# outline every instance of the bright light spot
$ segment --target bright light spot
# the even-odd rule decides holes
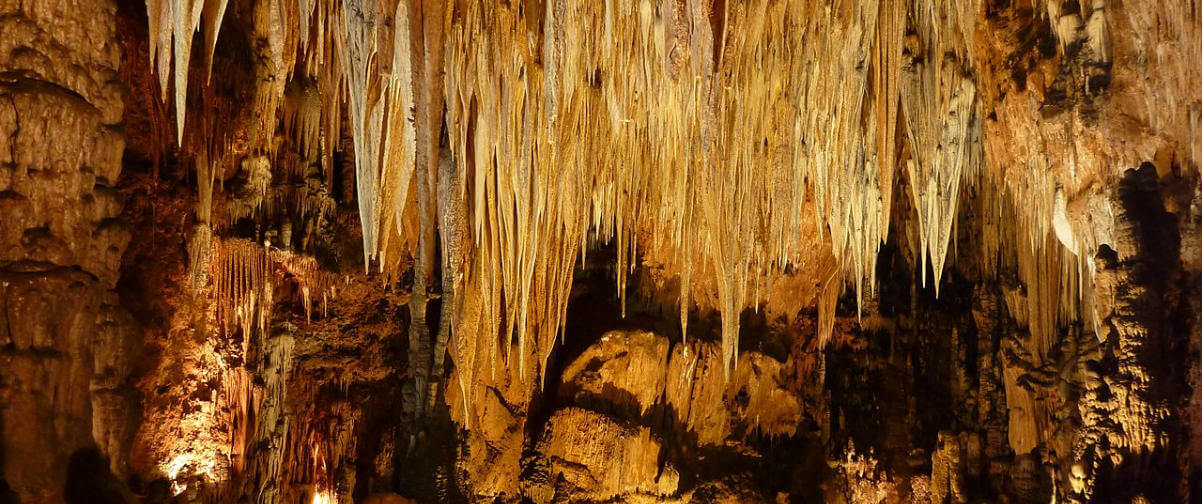
[[[177,496],[181,494],[187,490],[187,485],[176,481],[172,481],[171,486],[173,495]]]
[[[179,495],[188,489],[188,484],[185,480],[193,476],[200,476],[206,481],[214,481],[217,468],[214,459],[201,459],[196,453],[180,453],[174,457],[167,464],[161,468],[172,482],[172,490],[175,495]]]
[[[335,504],[336,500],[334,496],[331,491],[325,490],[319,490],[314,492],[313,497],[311,504]]]

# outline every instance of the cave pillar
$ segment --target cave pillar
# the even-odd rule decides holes
[[[287,399],[288,382],[292,367],[295,327],[286,323],[273,327],[271,336],[260,335],[260,348],[256,376],[264,382],[262,400],[256,412],[255,439],[251,446],[251,478],[255,498],[262,502],[282,502],[287,490],[284,486],[285,480],[289,430]]]
[[[116,420],[132,403],[123,385],[129,357],[123,338],[129,323],[113,292],[128,233],[114,222],[122,207],[114,186],[120,171],[124,141],[121,134],[122,100],[118,74],[120,56],[115,29],[116,7],[112,0],[42,0],[0,3],[0,500],[15,497],[22,502],[63,502],[69,472],[104,470],[101,450],[118,449],[128,436]]]
[[[1162,378],[1171,376],[1174,342],[1168,297],[1172,295],[1170,281],[1180,267],[1180,241],[1176,218],[1167,213],[1150,165],[1137,171],[1129,171],[1119,189],[1123,223],[1119,228],[1120,258],[1107,273],[1114,275],[1113,309],[1105,326],[1117,334],[1118,377],[1111,389],[1118,400],[1118,431],[1111,434],[1111,444],[1126,456],[1138,459],[1122,465],[1121,472],[1135,477],[1136,486],[1153,485],[1159,475],[1155,466],[1167,462],[1152,455],[1154,451],[1174,445],[1172,437],[1177,419],[1172,418],[1162,397],[1175,397],[1180,392],[1172,389],[1172,380]],[[1161,470],[1170,469],[1172,464],[1166,464]],[[1135,489],[1142,493],[1153,488]]]
[[[1070,477],[1072,494],[1067,500],[1085,502],[1099,494],[1122,500],[1178,501],[1188,490],[1166,483],[1178,481],[1182,471],[1174,456],[1168,456],[1179,442],[1183,419],[1174,414],[1169,398],[1185,397],[1174,377],[1186,363],[1181,355],[1188,348],[1189,336],[1171,321],[1182,318],[1174,300],[1179,294],[1176,282],[1183,265],[1183,238],[1178,227],[1178,219],[1167,208],[1155,170],[1147,164],[1141,169],[1127,171],[1116,192],[1120,210],[1115,239],[1098,253],[1098,272],[1095,287],[1101,326],[1098,335],[1108,356],[1100,362],[1100,375],[1086,379],[1081,408],[1082,426]]]
[[[1185,477],[1192,481],[1198,481],[1202,476],[1202,180],[1199,180],[1195,189],[1188,220],[1182,237],[1181,256],[1183,260],[1183,267],[1188,274],[1187,297],[1190,301],[1190,309],[1194,315],[1190,336],[1189,352],[1190,356],[1190,365],[1188,382],[1190,390],[1189,405],[1186,418],[1189,442]],[[1202,496],[1194,495],[1188,495],[1184,497],[1197,499]],[[1190,490],[1202,493],[1202,488]]]

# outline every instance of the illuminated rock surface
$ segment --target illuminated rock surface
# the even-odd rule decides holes
[[[1202,7],[1195,0],[453,0],[0,0],[0,502],[981,502],[1196,502],[1202,493]]]

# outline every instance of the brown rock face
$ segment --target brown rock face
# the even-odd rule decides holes
[[[607,332],[599,342],[591,346],[562,372],[562,378],[566,385],[560,391],[574,402],[581,403],[591,400],[631,409],[638,415],[644,415],[660,401],[665,389],[668,357],[669,341],[665,338],[650,332]]]
[[[716,479],[695,467],[695,458],[700,451],[730,448],[755,458],[753,447],[743,444],[747,438],[792,437],[801,419],[800,400],[783,378],[784,364],[758,352],[743,353],[730,383],[706,379],[706,368],[711,373],[720,372],[719,348],[714,342],[672,343],[667,337],[644,330],[606,332],[564,368],[559,400],[569,405],[553,412],[537,436],[532,455],[524,461],[522,494],[536,502],[598,502],[616,499],[627,502],[724,502],[758,498],[745,481]],[[717,456],[718,470],[739,474],[739,463],[724,466],[721,454]],[[683,488],[680,481],[700,479],[704,480]],[[677,465],[688,467],[683,476]]]
[[[526,482],[524,493],[536,503],[595,501],[607,501],[615,498],[632,499],[639,495],[651,497],[674,495],[678,490],[679,476],[671,464],[661,464],[662,442],[654,438],[647,427],[628,427],[602,414],[580,409],[568,408],[556,412],[548,422],[536,448],[538,454],[523,478]]]
[[[117,281],[121,257],[130,235],[118,219],[122,205],[114,187],[121,172],[124,143],[120,130],[122,99],[117,73],[119,61],[114,3],[105,0],[8,2],[0,5],[0,374],[0,481],[23,502],[61,502],[68,486],[109,472],[109,464],[84,463],[96,449],[108,456],[113,471],[124,474],[131,418],[135,406],[124,379],[130,374],[132,324],[112,291]]]

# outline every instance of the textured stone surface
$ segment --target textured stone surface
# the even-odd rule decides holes
[[[1202,9],[1193,1],[1115,0],[751,0],[471,1],[406,0],[0,0],[0,501],[130,500],[125,484],[146,501],[350,502],[362,499],[490,502],[1194,502],[1202,475],[1202,177],[1197,169],[1202,145]]]
[[[0,313],[0,328],[0,477],[22,502],[61,502],[71,466],[124,474],[134,404],[125,380],[131,371],[132,324],[113,293],[129,231],[117,220],[122,204],[113,187],[121,171],[123,140],[119,130],[122,109],[114,3],[103,0],[0,3]],[[76,462],[95,446],[109,456],[109,466]]]
[[[644,414],[661,399],[664,392],[669,344],[668,339],[650,332],[637,331],[633,332],[611,332],[604,335],[598,343],[591,346],[563,371],[562,378],[565,384],[560,392],[578,403],[593,398],[612,405],[634,409],[639,414]]]
[[[647,428],[626,426],[602,414],[582,409],[567,408],[557,412],[548,422],[536,448],[539,459],[531,465],[533,474],[525,475],[526,485],[525,494],[537,503],[595,501],[602,501],[639,494],[668,496],[677,492],[679,476],[674,468],[661,462],[662,442],[654,438]]]

